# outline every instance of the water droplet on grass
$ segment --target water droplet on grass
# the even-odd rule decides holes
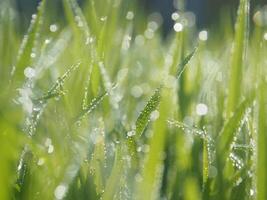
[[[25,77],[29,78],[29,79],[33,78],[36,74],[36,73],[35,69],[31,68],[32,67],[27,67],[26,69],[25,67],[24,73]]]
[[[197,115],[202,116],[206,115],[208,111],[208,108],[206,104],[201,103],[196,106],[196,111]]]
[[[179,19],[180,15],[176,12],[174,12],[174,14],[173,12],[171,16],[172,20],[174,20],[175,21]]]
[[[45,162],[44,158],[40,158],[37,163],[38,166],[42,166]]]
[[[99,19],[104,22],[105,21],[107,20],[107,16],[104,16]]]
[[[59,200],[64,198],[65,194],[67,191],[67,186],[65,184],[61,184],[57,186],[54,192],[54,194],[57,200],[58,198]]]
[[[180,23],[175,23],[173,27],[175,32],[181,32],[183,29],[183,25]]]
[[[200,31],[198,36],[199,38],[199,40],[203,41],[207,41],[208,37],[208,32],[205,30],[201,30],[203,31]]]
[[[50,154],[52,154],[54,151],[54,147],[51,143],[48,147],[48,151],[46,151]]]
[[[52,32],[56,32],[58,30],[58,26],[56,24],[52,24],[51,26],[50,24],[49,30]]]
[[[150,120],[153,121],[157,120],[158,119],[160,115],[159,111],[156,110],[154,111],[150,114]]]

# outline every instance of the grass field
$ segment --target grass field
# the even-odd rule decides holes
[[[266,67],[267,37],[263,25],[267,23],[264,9],[260,11],[250,10],[250,0],[241,0],[236,14],[224,11],[219,22],[207,30],[198,31],[189,15],[181,11],[172,15],[175,24],[173,30],[166,38],[162,40],[160,18],[156,15],[148,17],[130,0],[88,0],[80,7],[75,0],[62,0],[62,11],[56,7],[54,1],[42,0],[31,20],[28,30],[24,33],[20,32],[25,25],[21,24],[13,0],[2,0],[0,7],[0,200],[18,199],[31,200],[69,199],[74,200],[90,199],[115,200],[148,200],[152,199],[171,200],[224,200],[233,199],[240,200],[267,200],[267,71]]]

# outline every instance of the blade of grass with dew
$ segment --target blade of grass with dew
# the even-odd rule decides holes
[[[170,89],[163,88],[162,93],[161,103],[159,109],[159,118],[154,122],[153,127],[153,135],[150,139],[150,148],[149,152],[145,156],[144,167],[142,170],[142,180],[136,186],[136,194],[134,199],[139,200],[145,199],[149,200],[152,199],[156,199],[160,196],[159,192],[159,188],[160,188],[163,169],[163,158],[165,142],[167,131],[167,125],[166,121],[169,116],[170,112],[170,107],[173,105],[169,102],[172,98]]]
[[[17,60],[16,67],[15,75],[17,75],[21,76],[23,72],[24,68],[25,68],[30,65],[32,61],[31,54],[34,53],[35,48],[36,44],[38,41],[38,36],[40,32],[42,23],[43,23],[43,16],[45,9],[46,4],[46,0],[42,0],[39,5],[37,9],[37,14],[32,15],[32,20],[28,30],[28,32],[24,37],[20,47]]]
[[[197,50],[197,47],[195,47],[193,51],[185,57],[179,65],[178,68],[176,76],[178,80],[179,79],[183,73],[187,65],[193,57],[195,54]]]
[[[257,151],[256,156],[257,154],[256,176],[257,200],[262,200],[267,199],[267,192],[266,188],[267,182],[267,173],[266,169],[267,163],[267,145],[266,147],[267,136],[266,132],[267,128],[266,115],[267,117],[267,108],[266,104],[267,96],[266,89],[267,91],[267,85],[266,81],[261,80],[263,81],[260,83],[260,87],[258,91],[258,101],[259,105],[258,116],[258,125],[257,146]]]
[[[230,118],[228,120],[225,124],[220,134],[219,133],[218,144],[218,150],[222,157],[222,160],[230,152],[231,148],[231,143],[232,143],[235,136],[235,132],[239,126],[245,116],[250,109],[252,102],[254,98],[253,97],[243,101],[237,108],[233,116]]]
[[[104,193],[102,196],[102,199],[104,200],[108,200],[113,199],[114,196],[118,188],[119,187],[117,187],[123,174],[122,173],[123,167],[124,169],[123,162],[123,151],[121,146],[115,146],[117,147],[116,150],[115,158],[112,170],[110,175],[108,179],[107,180],[105,188]]]
[[[156,89],[156,90],[152,96],[147,103],[145,107],[138,117],[135,124],[136,128],[135,133],[137,139],[141,137],[146,127],[149,122],[150,117],[152,112],[155,111],[159,104],[160,100],[161,87],[160,87]]]
[[[106,164],[105,136],[104,128],[104,124],[103,119],[100,118],[98,124],[99,122],[99,125],[97,129],[93,134],[97,134],[93,136],[95,141],[95,145],[92,159],[90,162],[90,168],[91,173],[94,177],[94,181],[96,189],[96,191],[98,195],[102,193],[104,189],[105,184],[104,179],[104,168]]]
[[[81,63],[76,63],[78,64],[73,65],[61,76],[57,79],[55,84],[50,88],[46,94],[42,96],[35,99],[33,100],[38,101],[45,101],[52,98],[57,97],[65,93],[63,91],[63,86],[67,78],[79,67]]]
[[[230,71],[229,92],[227,106],[227,117],[229,117],[239,103],[242,89],[242,77],[244,65],[245,55],[247,46],[248,34],[249,4],[250,0],[240,0],[239,10],[238,11],[238,15],[235,27],[235,38],[234,40],[231,60]]]
[[[95,98],[91,101],[90,105],[83,109],[83,110],[75,119],[75,123],[81,123],[81,120],[85,118],[85,116],[89,114],[94,110],[96,109],[97,105],[101,103],[103,101],[104,97],[108,95],[108,93],[106,90],[105,92],[101,94]]]

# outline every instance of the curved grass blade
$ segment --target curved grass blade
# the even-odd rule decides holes
[[[248,36],[249,10],[249,0],[240,0],[240,3],[238,12],[238,16],[235,28],[235,37],[233,45],[233,51],[231,61],[231,69],[230,76],[229,89],[229,93],[227,105],[227,117],[229,117],[239,103],[240,98],[241,94],[242,83],[243,65],[244,65],[245,53],[247,45]]]

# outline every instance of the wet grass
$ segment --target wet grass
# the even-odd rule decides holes
[[[136,199],[140,200],[155,199],[184,199],[188,200],[211,199],[254,199],[263,200],[267,199],[267,172],[265,167],[267,162],[266,143],[267,89],[265,56],[267,52],[264,28],[254,24],[250,17],[249,0],[241,0],[234,24],[229,20],[231,13],[224,12],[224,18],[215,27],[198,32],[184,12],[180,11],[173,16],[176,24],[174,29],[164,40],[161,36],[161,25],[157,18],[151,17],[147,19],[140,9],[131,1],[87,1],[80,7],[76,0],[62,0],[62,14],[57,14],[53,1],[42,1],[33,16],[25,36],[20,31],[21,26],[14,2],[10,0],[0,1],[0,184],[0,199],[106,199]]]

